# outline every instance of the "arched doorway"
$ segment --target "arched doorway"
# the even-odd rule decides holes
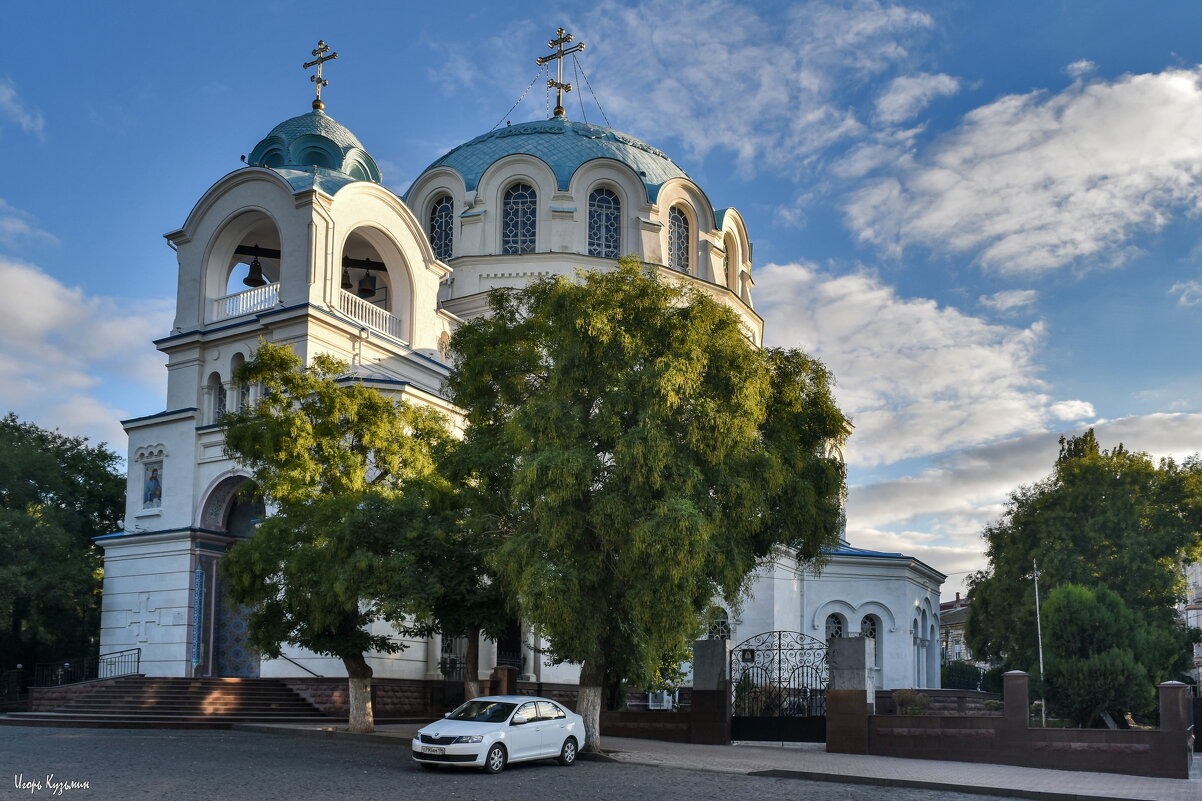
[[[259,677],[260,655],[249,643],[248,618],[253,608],[237,604],[229,598],[218,566],[225,554],[215,554],[211,559],[201,559],[201,571],[206,574],[206,584],[211,594],[204,606],[207,613],[208,626],[204,626],[204,656],[197,672],[201,675],[220,677],[250,678]],[[226,549],[237,547],[237,542],[253,535],[256,522],[264,516],[265,510],[262,498],[253,492],[253,483],[245,476],[230,476],[214,487],[205,503],[202,524],[208,530],[232,538]]]

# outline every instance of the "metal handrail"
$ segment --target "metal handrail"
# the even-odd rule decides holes
[[[315,672],[307,667],[297,662],[281,652],[280,657],[285,660],[307,672],[315,677],[324,678],[324,676]]]
[[[140,647],[101,655],[78,658],[61,663],[43,663],[36,666],[30,687],[49,687],[138,674],[140,670]]]

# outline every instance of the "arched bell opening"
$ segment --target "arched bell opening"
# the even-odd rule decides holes
[[[373,330],[407,342],[410,338],[412,285],[409,271],[398,247],[380,230],[369,227],[360,227],[352,231],[344,241],[338,278],[339,309]]]
[[[278,227],[271,217],[261,211],[249,211],[232,220],[215,239],[210,252],[206,283],[206,296],[210,304],[207,317],[211,322],[269,309],[278,303],[281,269],[281,239]]]

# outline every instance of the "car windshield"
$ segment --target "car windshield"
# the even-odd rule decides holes
[[[499,723],[504,722],[515,708],[516,704],[496,701],[473,700],[465,703],[449,715],[447,719],[454,720]]]

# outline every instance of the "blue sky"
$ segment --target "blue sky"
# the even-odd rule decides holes
[[[177,268],[161,234],[179,227],[196,199],[279,121],[308,110],[312,86],[300,66],[320,37],[341,54],[328,68],[327,111],[359,136],[398,193],[443,152],[493,127],[536,74],[535,60],[560,24],[588,44],[580,60],[612,126],[669,152],[719,207],[740,208],[754,241],[755,299],[771,344],[801,347],[824,359],[837,376],[839,401],[857,426],[849,448],[849,537],[856,546],[910,552],[951,575],[945,594],[982,564],[980,529],[1001,512],[1008,491],[1048,473],[1061,435],[1094,425],[1102,442],[1179,458],[1202,449],[1202,214],[1202,5],[1191,2],[660,2],[594,3],[381,3],[40,3],[10,7],[0,84],[0,406],[36,422],[126,447],[118,420],[163,409],[165,361],[148,343],[167,332]],[[509,118],[518,121],[546,116],[545,94],[537,85]],[[605,122],[590,94],[569,101],[569,117]]]

